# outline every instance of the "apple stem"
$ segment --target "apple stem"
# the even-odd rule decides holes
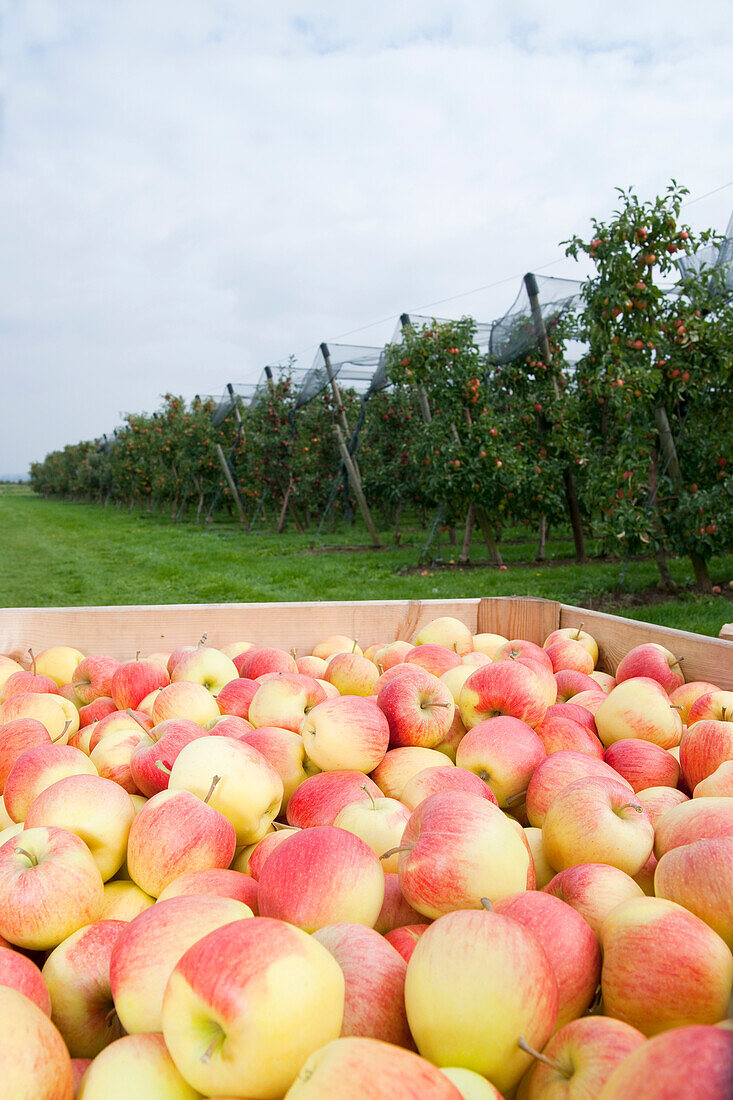
[[[135,656],[135,660],[136,662],[139,661],[140,657],[141,650],[137,650]]]
[[[526,789],[509,796],[506,800],[506,804],[508,807],[517,804],[526,799],[527,789]]]
[[[205,632],[201,637],[198,642],[198,647],[205,646],[208,638],[208,632]]]
[[[426,709],[426,707],[437,707],[448,708],[450,705],[450,703],[444,702],[430,702],[421,704],[421,709]]]
[[[537,1060],[545,1064],[569,1080],[572,1075],[559,1063],[550,1059],[530,1046],[521,1035],[517,1044],[522,1050],[530,1055]]]
[[[154,766],[169,776],[170,776],[171,772],[171,767],[167,765],[164,761],[156,760]]]
[[[291,656],[292,656],[293,660],[296,660],[297,655],[297,651],[294,647],[289,650]]]
[[[209,800],[213,794],[215,789],[222,777],[215,775],[212,780],[209,790],[204,800],[204,804],[208,804]]]
[[[126,708],[125,713],[135,721],[145,733],[149,732],[148,730],[138,718],[135,712],[130,708]]]
[[[357,644],[357,640],[355,638],[353,643],[352,650],[352,655],[356,653]]]
[[[394,847],[390,849],[381,855],[379,859],[383,860],[397,853],[404,851],[412,851],[413,847],[412,845],[399,845],[401,846]]]
[[[374,797],[370,791],[364,783],[360,788],[367,793],[371,801],[373,810],[376,810],[376,803]]]
[[[36,676],[36,659],[34,654],[31,648],[29,648],[28,653],[31,659],[31,670],[33,675]]]
[[[71,720],[67,719],[63,728],[60,734],[56,738],[52,739],[52,743],[59,741],[65,736],[71,724]]]
[[[583,629],[584,623],[581,622],[581,623],[576,634],[576,640],[580,640],[580,635]]]
[[[723,721],[727,721],[726,715],[727,713],[727,709],[725,706],[721,706],[721,720]]]
[[[384,670],[383,665],[377,661],[376,666],[377,668],[380,676],[381,676]]]
[[[204,1063],[208,1063],[216,1049],[221,1043],[224,1037],[224,1033],[219,1029],[217,1034],[212,1039],[209,1045],[202,1055],[200,1061]]]
[[[15,855],[22,855],[26,857],[29,861],[32,866],[38,866],[38,861],[37,857],[30,853],[26,850],[19,847],[15,849]]]
[[[629,803],[623,805],[619,807],[619,812],[625,809],[630,808],[634,809],[638,813],[643,813],[644,809],[642,805],[638,804]]]
[[[479,900],[481,905],[487,912],[493,912],[493,905],[491,901],[488,897],[483,897]]]
[[[683,711],[684,709],[685,708],[681,705],[675,704],[669,704],[671,709],[676,709],[679,711]]]
[[[685,661],[685,657],[683,656],[677,656],[676,659],[677,663],[680,664]]]

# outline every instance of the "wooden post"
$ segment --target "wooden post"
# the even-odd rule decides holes
[[[354,464],[345,442],[341,427],[334,423],[333,428],[340,454],[359,505],[361,513],[372,539],[373,545],[380,547],[381,543],[378,532],[372,518],[362,490],[361,482],[355,470]]]
[[[432,416],[426,392],[422,385],[418,385],[416,388],[420,410],[424,423],[430,424],[432,420]],[[413,328],[408,314],[405,313],[401,315],[400,321],[403,332],[408,328]]]
[[[220,444],[216,444],[216,451],[225,477],[238,511],[240,523],[246,523],[246,518],[243,506],[227,459]]]
[[[577,486],[574,474],[568,467],[563,473],[566,499],[574,539],[576,558],[580,563],[586,561],[583,529],[577,493]],[[540,309],[538,288],[536,278],[533,273],[527,273],[524,278],[525,286],[528,295],[534,330],[537,335],[542,358],[547,368],[552,368],[552,358],[543,317]],[[557,400],[560,394],[557,378],[553,371],[551,377],[554,395]]]

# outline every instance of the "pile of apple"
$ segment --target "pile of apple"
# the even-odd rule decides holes
[[[492,1097],[606,1100],[729,1100],[733,1093],[733,1021],[727,1019],[733,979],[733,694],[707,682],[686,683],[677,657],[653,642],[631,649],[612,676],[596,670],[598,646],[584,630],[555,630],[543,644],[472,633],[457,619],[430,622],[414,639],[359,647],[351,637],[330,637],[305,656],[250,642],[191,646],[124,662],[60,645],[22,663],[0,656],[0,1094],[4,1100],[193,1100],[202,1096],[246,1100],[480,1100]]]

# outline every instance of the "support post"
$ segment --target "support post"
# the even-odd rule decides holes
[[[239,522],[245,524],[246,518],[242,502],[240,497],[227,459],[220,444],[216,444],[216,451],[225,477],[238,511],[239,518]]]
[[[586,562],[583,528],[574,473],[568,468],[564,473],[565,496],[572,528],[577,562]],[[533,273],[527,273],[524,278],[525,286],[528,295],[534,330],[537,336],[541,355],[546,366],[552,369],[552,358],[543,317],[539,303],[539,293],[536,278]],[[561,396],[556,375],[552,371],[551,376],[554,395],[557,400]]]
[[[341,428],[338,424],[334,424],[333,428],[340,454],[359,506],[363,519],[372,538],[373,546],[381,546],[379,535],[370,513],[354,463],[346,445]]]

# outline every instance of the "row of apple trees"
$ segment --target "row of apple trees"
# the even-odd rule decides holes
[[[707,271],[681,280],[674,260],[710,241],[711,233],[696,234],[679,219],[684,190],[673,183],[663,196],[644,203],[632,192],[620,192],[619,208],[608,222],[593,221],[591,235],[566,242],[568,255],[587,258],[593,271],[583,286],[583,308],[536,335],[537,350],[508,362],[493,362],[477,346],[471,318],[405,330],[401,342],[387,348],[390,387],[372,397],[363,410],[355,393],[345,390],[341,398],[350,428],[361,422],[355,454],[367,503],[385,526],[416,510],[464,533],[465,557],[473,530],[480,531],[496,564],[502,561],[497,537],[505,523],[523,522],[537,530],[539,557],[549,527],[570,524],[578,559],[583,561],[588,531],[622,554],[654,553],[664,583],[670,584],[667,556],[688,555],[701,589],[710,588],[707,561],[733,547],[733,308]],[[311,528],[328,508],[348,508],[348,496],[340,489],[341,461],[332,430],[338,411],[330,390],[297,411],[294,383],[286,372],[251,406],[213,427],[211,406],[168,395],[155,415],[128,415],[112,446],[87,441],[54,453],[31,468],[33,487],[41,494],[171,510],[172,515],[209,518],[222,508],[234,514],[233,481],[246,522]],[[563,352],[568,340],[581,341],[585,354],[572,365]]]

